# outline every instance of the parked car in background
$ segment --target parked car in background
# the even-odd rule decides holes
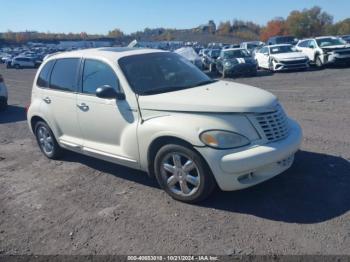
[[[4,80],[1,74],[0,75],[0,111],[6,109],[7,105],[8,97],[8,93],[7,88],[5,84]]]
[[[267,42],[267,45],[285,44],[289,44],[293,45],[297,44],[298,40],[296,37],[292,36],[273,36],[275,37],[270,37]]]
[[[250,187],[267,180],[287,170],[293,163],[294,155],[300,146],[302,135],[300,126],[287,116],[275,96],[268,92],[257,88],[233,82],[213,80],[192,64],[175,53],[158,50],[118,48],[102,48],[68,52],[52,56],[45,61],[38,71],[34,79],[31,103],[28,109],[27,117],[29,126],[34,135],[43,154],[50,159],[59,158],[63,148],[148,172],[151,176],[155,176],[161,187],[173,198],[185,202],[197,202],[209,196],[217,184],[222,190],[229,191]]]
[[[350,44],[350,35],[344,35],[340,37],[347,43]]]
[[[243,42],[240,44],[240,48],[244,48],[244,49],[248,50],[249,53],[252,54],[256,51],[255,50],[260,48],[265,45],[265,43],[260,41],[251,41],[249,42]]]
[[[268,69],[272,71],[278,71],[298,69],[307,69],[309,66],[309,60],[307,56],[302,53],[297,51],[294,46],[287,44],[282,44],[280,45],[276,45],[266,46],[262,48],[255,53],[255,58],[257,62],[259,67],[262,68]]]
[[[244,75],[255,76],[257,73],[257,63],[248,52],[245,48],[236,48],[234,49],[230,49],[222,50],[219,57],[216,61],[216,68],[219,73],[224,77],[230,77],[240,75]]]
[[[180,55],[189,61],[193,64],[197,66],[198,68],[203,69],[203,63],[200,56],[198,55],[192,47],[183,47],[181,48],[174,51],[174,52]]]
[[[350,45],[343,40],[337,37],[326,36],[324,37],[319,37],[301,40],[296,46],[296,48],[309,57],[310,61],[320,68],[328,64],[350,64]]]
[[[11,63],[11,67],[13,67],[17,69],[24,68],[33,68],[37,67],[37,65],[35,61],[33,61],[33,59],[26,57],[16,57],[12,59]]]
[[[231,44],[223,46],[222,50],[223,49],[229,49],[236,48],[240,48],[240,44]]]
[[[220,55],[221,49],[210,49],[207,55],[202,60],[204,67],[204,68],[209,69],[210,72],[213,72],[215,70],[216,60]]]
[[[198,54],[198,55],[202,57],[208,54],[209,50],[209,49],[204,48],[200,50]]]

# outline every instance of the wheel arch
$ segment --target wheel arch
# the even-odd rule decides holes
[[[168,144],[175,144],[184,146],[196,152],[203,160],[207,165],[209,169],[208,164],[204,158],[195,148],[191,143],[181,138],[174,136],[168,135],[164,135],[166,136],[161,136],[154,139],[150,144],[147,151],[147,155],[148,171],[149,176],[154,177],[154,159],[156,155],[160,148]]]

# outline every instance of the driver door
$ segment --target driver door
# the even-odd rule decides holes
[[[269,67],[269,49],[268,47],[264,47],[256,53],[256,58],[258,61],[259,67],[266,68],[268,69]]]
[[[78,120],[84,138],[83,145],[83,150],[85,154],[96,156],[103,159],[132,167],[138,167],[139,159],[137,140],[137,133],[138,114],[131,109],[128,103],[127,99],[123,100],[100,98],[96,96],[96,88],[106,85],[113,87],[116,91],[120,92],[119,81],[115,72],[108,64],[102,61],[93,59],[85,59],[82,70],[80,85],[80,91],[77,97]]]

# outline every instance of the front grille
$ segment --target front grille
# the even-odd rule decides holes
[[[340,50],[335,52],[338,53],[340,55],[350,55],[350,50],[348,50],[342,51]]]
[[[306,59],[301,59],[297,60],[290,60],[292,61],[285,60],[281,61],[282,64],[291,65],[299,64],[303,64],[307,63],[308,60]]]
[[[281,106],[278,105],[276,108],[276,111],[269,113],[265,113],[257,114],[256,113],[255,118],[264,135],[269,142],[272,142],[283,139],[283,138],[287,137],[289,132],[288,119]]]

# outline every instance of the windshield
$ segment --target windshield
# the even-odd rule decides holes
[[[317,43],[320,46],[318,47],[323,47],[337,45],[343,45],[345,44],[342,40],[338,38],[334,38],[330,37],[331,38],[326,38],[316,39]]]
[[[239,58],[250,57],[249,53],[247,51],[243,49],[238,49],[240,50],[230,50],[223,52],[223,54],[224,58],[229,59],[235,58]]]
[[[277,45],[279,43],[292,43],[296,40],[295,39],[294,37],[277,37],[276,40]]]
[[[272,54],[285,53],[296,52],[296,50],[290,45],[281,45],[283,46],[278,46],[270,47],[270,53]]]
[[[210,56],[214,58],[218,58],[220,54],[220,50],[218,49],[216,50],[211,50]]]
[[[261,46],[257,43],[249,43],[251,44],[247,44],[247,48],[249,49],[253,49],[258,47]]]
[[[215,81],[211,79],[194,65],[184,58],[176,54],[168,52],[160,52],[158,53],[153,53],[128,56],[119,59],[119,64],[132,89],[136,94],[143,95],[148,95],[174,91],[185,89],[207,84],[214,82]]]

